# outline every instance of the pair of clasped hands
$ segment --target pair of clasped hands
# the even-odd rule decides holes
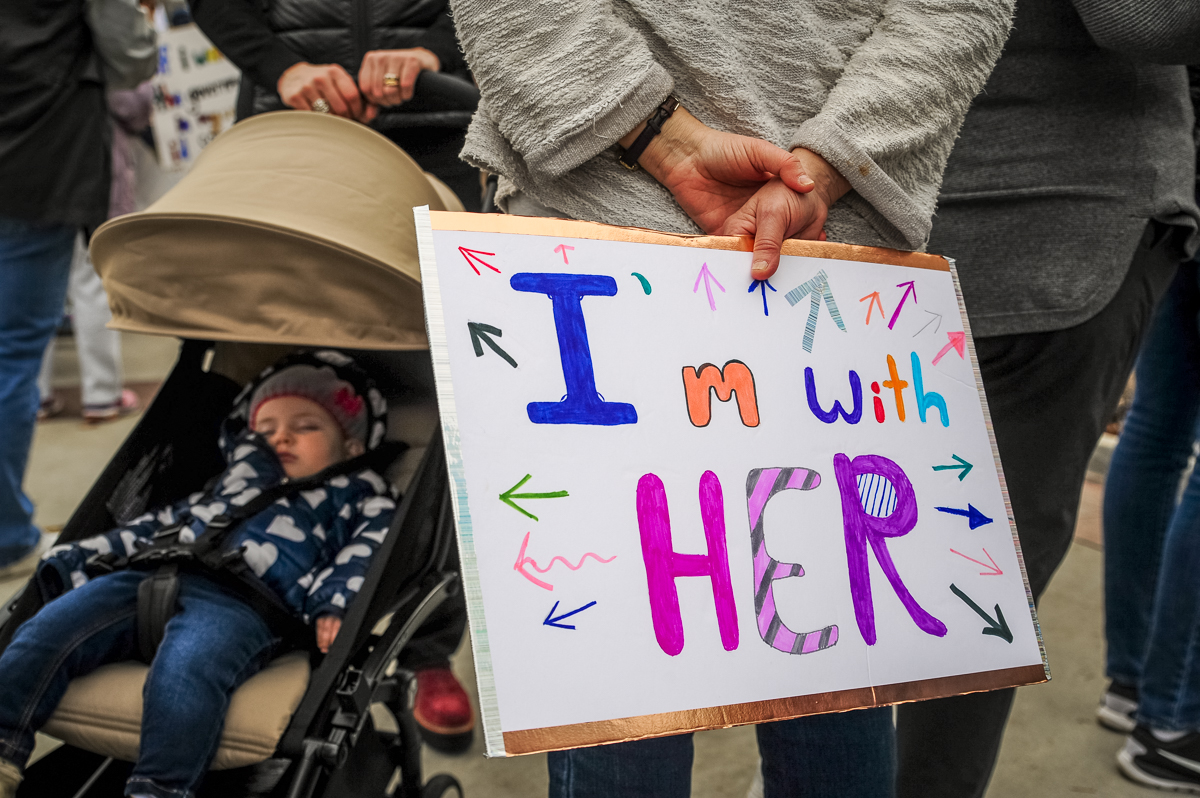
[[[422,70],[440,71],[440,60],[431,50],[418,48],[370,51],[364,56],[356,81],[341,65],[300,62],[286,69],[278,80],[277,87],[280,98],[288,107],[309,111],[317,100],[324,99],[329,105],[329,113],[368,124],[377,116],[380,107],[398,105],[412,98],[416,80]],[[397,76],[397,86],[385,85],[385,76]]]
[[[801,147],[789,152],[763,140],[710,129],[681,107],[663,124],[661,133],[653,138],[639,159],[640,166],[667,188],[690,218],[706,233],[720,235],[745,235],[754,237],[751,278],[764,281],[776,272],[784,239],[826,240],[823,228],[829,207],[851,189],[847,180],[822,157]],[[619,141],[625,148],[632,144],[644,127],[644,122]]]

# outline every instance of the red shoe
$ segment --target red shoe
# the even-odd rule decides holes
[[[416,675],[418,689],[413,714],[426,744],[433,749],[445,754],[464,754],[470,747],[473,739],[474,715],[469,698],[457,679],[448,667],[436,667],[418,671]]]

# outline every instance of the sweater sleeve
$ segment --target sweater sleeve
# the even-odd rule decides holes
[[[396,506],[393,500],[385,496],[373,496],[358,502],[356,515],[350,523],[356,523],[354,531],[346,545],[341,548],[333,562],[317,575],[310,589],[306,604],[306,619],[311,621],[324,615],[343,616],[349,603],[361,589],[371,561],[388,533]]]
[[[967,0],[951,3],[934,0],[890,0],[870,35],[851,55],[819,113],[802,123],[793,136],[789,148],[804,147],[822,156],[847,178],[854,190],[903,236],[912,248],[921,248],[929,235],[938,187],[954,139],[973,98],[982,88],[1001,51],[1011,25],[1014,0]]]
[[[280,40],[270,28],[260,3],[255,0],[189,0],[193,20],[220,51],[257,85],[275,92],[280,77],[285,70],[305,60]]]
[[[1175,0],[1073,0],[1073,4],[1089,33],[1100,47],[1116,51],[1139,60],[1162,64],[1200,64],[1200,3]]]
[[[612,4],[604,0],[580,0],[568,3],[557,0],[515,0],[501,4],[486,0],[452,0],[454,19],[462,45],[485,104],[492,110],[500,131],[532,171],[552,178],[561,176],[613,145],[654,111],[674,87],[672,78],[654,58],[642,37],[613,13]]]
[[[105,533],[71,543],[55,546],[44,555],[36,573],[36,580],[44,600],[48,601],[89,581],[86,571],[87,560],[94,556],[114,553],[120,557],[128,557],[148,543],[153,533],[175,521],[178,513],[187,503],[183,502],[178,505],[140,516],[128,524]]]

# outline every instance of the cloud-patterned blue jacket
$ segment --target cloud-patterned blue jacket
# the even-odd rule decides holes
[[[372,558],[387,534],[396,506],[393,492],[376,471],[365,469],[354,474],[331,477],[322,486],[281,499],[242,522],[223,545],[228,550],[244,547],[244,559],[256,575],[280,596],[297,617],[308,623],[323,615],[342,616],[348,603],[361,588]],[[86,582],[85,563],[90,556],[115,551],[128,557],[147,544],[154,533],[181,520],[185,525],[178,540],[191,543],[212,518],[251,501],[264,490],[279,483],[285,474],[276,454],[261,436],[245,429],[238,435],[223,435],[221,440],[228,465],[213,487],[153,513],[148,513],[110,532],[49,550],[38,570],[39,582],[48,593],[56,582],[70,589]],[[54,569],[59,579],[47,579],[46,569]]]

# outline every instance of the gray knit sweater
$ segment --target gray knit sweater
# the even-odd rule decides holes
[[[969,103],[985,82],[1008,32],[1014,0],[760,0],[740,3],[687,0],[451,0],[459,37],[483,96],[462,156],[473,164],[502,175],[500,203],[518,191],[571,217],[685,233],[699,231],[666,189],[642,171],[630,172],[617,163],[615,144],[671,92],[697,117],[712,128],[761,138],[785,148],[805,147],[819,154],[846,176],[854,189],[831,209],[826,229],[832,240],[915,249],[925,245],[945,164]]]
[[[1186,68],[1159,64],[1200,60],[1200,0],[1018,0],[1013,34],[983,92],[974,101],[948,164],[929,249],[956,259],[966,306],[976,337],[1066,329],[1090,319],[1108,304],[1124,280],[1147,221],[1151,218],[1189,230],[1188,251],[1195,251],[1200,214],[1193,197],[1195,165]]]

